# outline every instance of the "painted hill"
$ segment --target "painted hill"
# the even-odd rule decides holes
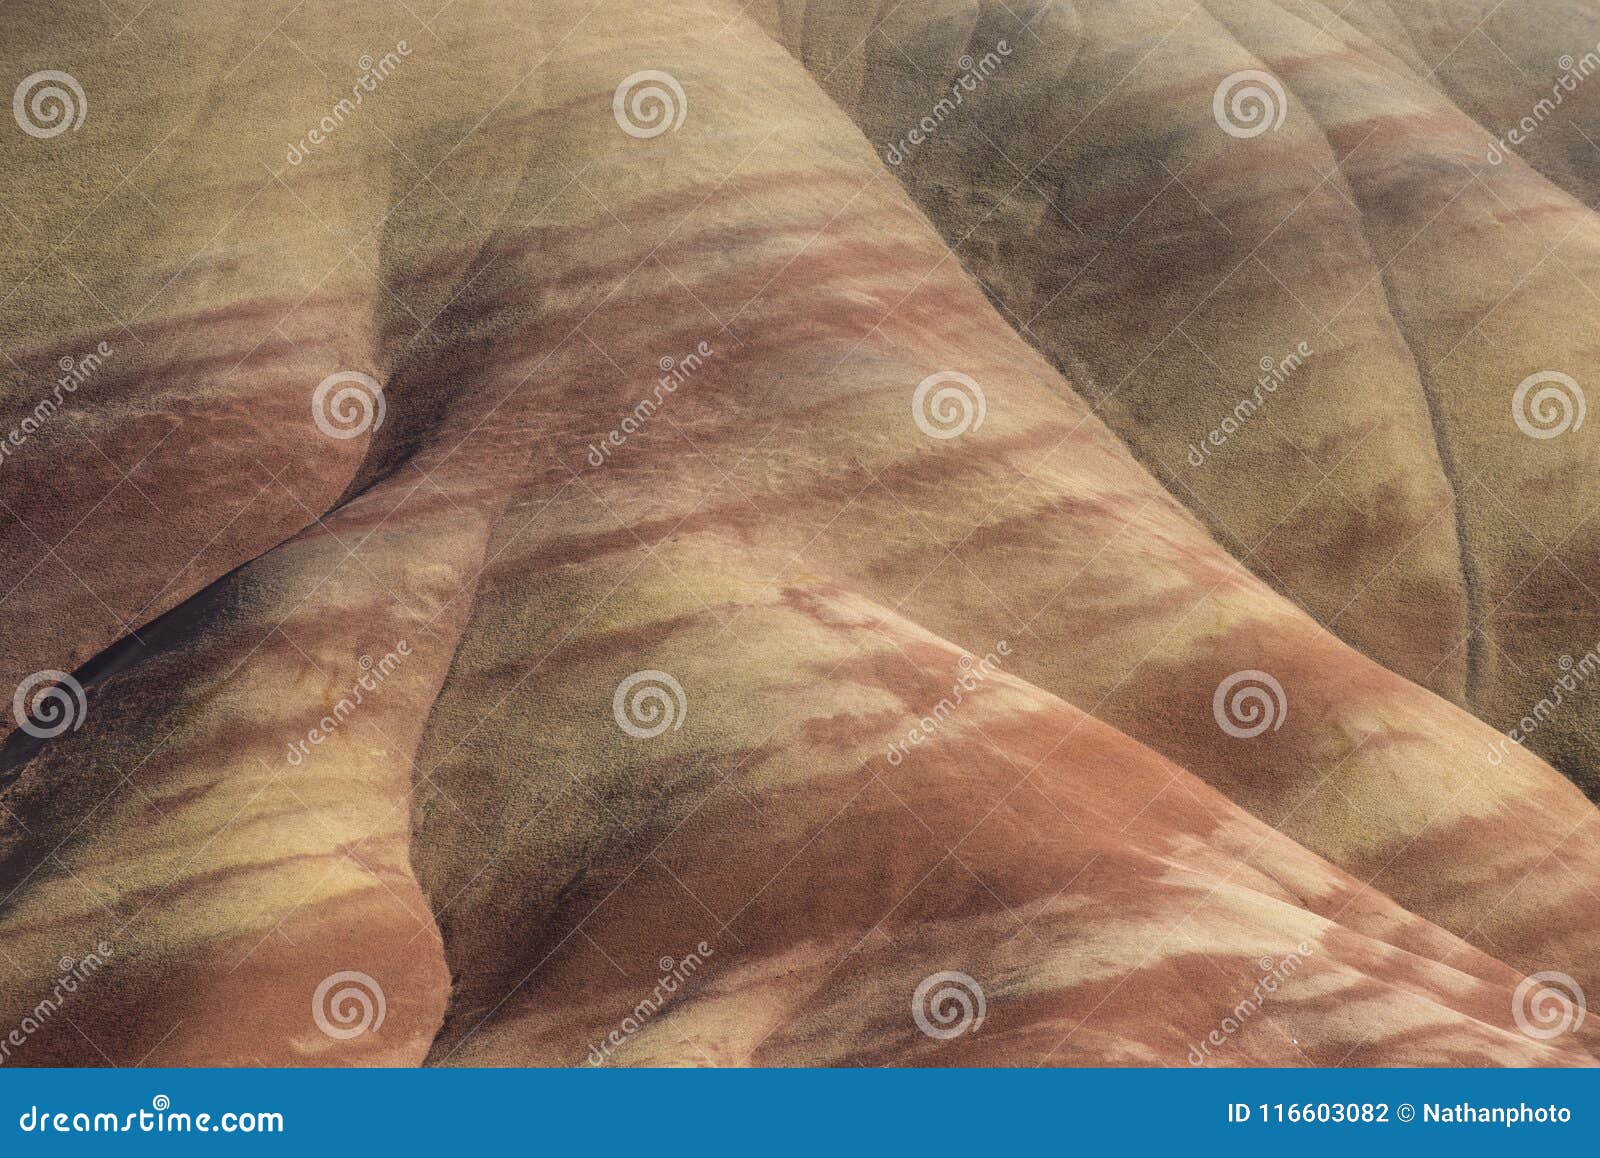
[[[1585,426],[1546,440],[1508,429],[1515,368],[1580,370],[1589,301],[1521,268],[1544,247],[1583,271],[1583,164],[1537,155],[1469,173],[1488,116],[1519,93],[1436,64],[1450,40],[1420,0],[1320,20],[1270,4],[937,6],[875,18],[851,5],[454,2],[430,17],[387,6],[67,12],[19,1],[0,12],[7,70],[86,110],[75,129],[25,101],[0,145],[0,197],[16,242],[0,255],[3,386],[4,686],[20,689],[0,750],[0,1020],[23,1029],[5,1064],[1592,1064],[1595,1037],[1568,999],[1600,989],[1600,861],[1581,699],[1514,745],[1497,735],[1586,629]],[[1235,137],[1212,114],[1218,82],[1251,67],[1281,79],[1288,110],[1277,131]],[[1202,467],[1180,458],[1303,339],[1309,352]],[[897,165],[883,157],[954,86],[965,95]],[[1003,38],[1010,49],[970,91],[961,82]],[[1477,317],[1515,282],[1539,297]]]

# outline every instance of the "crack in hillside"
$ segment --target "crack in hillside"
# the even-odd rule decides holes
[[[1467,708],[1479,715],[1486,665],[1484,626],[1484,581],[1469,545],[1468,526],[1462,496],[1461,471],[1446,426],[1441,395],[1431,367],[1424,367],[1415,350],[1413,336],[1420,328],[1401,306],[1389,270],[1415,237],[1409,239],[1385,261],[1380,260],[1383,251],[1374,237],[1359,187],[1346,174],[1345,163],[1350,153],[1340,158],[1313,104],[1297,94],[1295,87],[1279,75],[1280,83],[1305,112],[1334,159],[1335,172],[1327,178],[1341,181],[1354,211],[1352,215],[1366,245],[1391,324],[1414,371],[1428,417],[1430,433],[1444,482],[1449,492],[1466,615],[1465,666],[1463,689]],[[1255,53],[1243,43],[1232,24],[1206,9],[1243,52]],[[1471,182],[1472,178],[1446,202],[1446,208]],[[1421,229],[1425,231],[1437,217],[1437,213]]]

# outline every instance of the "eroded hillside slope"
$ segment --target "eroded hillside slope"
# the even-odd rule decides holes
[[[1269,0],[1168,0],[899,5],[872,11],[828,0],[760,4],[764,20],[846,108],[1015,328],[1054,362],[1141,459],[1244,563],[1357,649],[1525,740],[1590,793],[1600,791],[1596,688],[1567,674],[1600,644],[1600,427],[1583,421],[1600,291],[1600,220],[1594,213],[1600,20],[1591,7],[1561,3],[1274,3]]]
[[[83,685],[66,727],[23,713],[0,747],[0,1022],[35,1023],[16,1063],[512,1064],[647,1063],[1187,1064],[1275,1063],[1591,1064],[1592,1032],[1527,1033],[1529,974],[1556,972],[1600,992],[1600,836],[1589,800],[1524,747],[1484,763],[1494,732],[1473,715],[1341,642],[1227,552],[1094,413],[1095,381],[1064,374],[1003,315],[835,99],[752,14],[721,0],[660,6],[455,2],[430,22],[385,8],[278,4],[247,14],[149,10],[118,35],[104,12],[5,8],[11,71],[68,70],[89,104],[80,129],[3,141],[1,197],[19,230],[4,265],[5,421],[20,424],[64,357],[114,350],[3,465],[8,681],[56,669]],[[1410,418],[1396,424],[1393,469],[1431,496],[1449,480]],[[959,1032],[919,1002],[951,975],[966,1004]],[[41,1022],[39,1006],[90,953],[99,963]],[[1222,694],[1263,673],[1262,701]]]

